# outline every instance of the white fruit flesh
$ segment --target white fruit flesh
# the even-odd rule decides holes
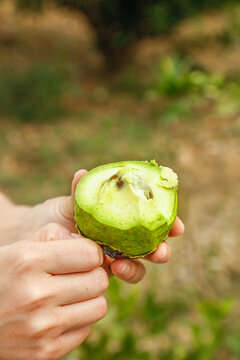
[[[126,230],[138,226],[143,226],[151,230],[158,228],[162,222],[166,222],[170,221],[172,215],[175,202],[175,191],[171,191],[177,186],[177,175],[170,169],[165,167],[151,166],[147,163],[141,162],[130,162],[119,163],[110,165],[98,167],[95,171],[88,173],[87,177],[86,187],[84,176],[81,181],[81,187],[77,188],[77,196],[81,201],[81,208],[92,215],[99,222],[122,230]]]

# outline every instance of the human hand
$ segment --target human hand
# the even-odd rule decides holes
[[[80,170],[75,173],[72,183],[72,187],[71,196],[63,196],[48,200],[41,204],[39,204],[30,209],[26,214],[20,230],[21,239],[31,235],[33,231],[51,222],[59,223],[69,229],[70,232],[76,232],[73,216],[74,193],[77,185],[80,180],[87,172],[86,170]],[[130,283],[135,283],[141,280],[145,273],[145,268],[141,261],[136,260],[119,259],[115,260],[105,255],[104,265],[103,265],[109,276],[114,275]],[[171,255],[171,249],[165,240],[158,247],[155,252],[145,257],[148,260],[158,264],[165,263],[168,261]],[[177,217],[173,225],[169,235],[171,237],[178,236],[184,232],[184,226],[181,220]]]
[[[104,317],[107,311],[106,300],[102,295],[108,286],[108,276],[101,266],[103,262],[103,254],[101,248],[95,243],[85,238],[78,241],[70,235],[70,231],[58,224],[52,223],[34,233],[28,240],[20,241],[10,245],[0,247],[0,271],[2,275],[0,279],[0,359],[17,360],[54,360],[60,358],[74,349],[86,339],[89,333],[89,325]]]
[[[25,211],[21,219],[21,223],[19,227],[19,232],[17,240],[22,240],[29,237],[37,230],[46,225],[50,223],[57,223],[64,226],[72,233],[76,232],[76,229],[74,219],[74,196],[76,187],[81,178],[88,172],[82,169],[76,172],[72,181],[71,194],[70,196],[62,196],[50,199],[47,200],[32,207],[29,207],[27,211]]]

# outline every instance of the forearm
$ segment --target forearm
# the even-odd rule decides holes
[[[18,234],[19,234],[24,217],[31,207],[27,206],[20,206],[16,205],[6,196],[0,192],[0,246],[12,243],[18,240]]]

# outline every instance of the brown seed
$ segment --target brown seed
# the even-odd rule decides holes
[[[151,190],[149,190],[149,199],[153,199],[153,194]]]
[[[110,180],[117,179],[118,178],[117,174],[114,174],[110,179]]]
[[[125,184],[124,183],[123,181],[119,179],[116,184],[117,184],[118,188],[123,188],[121,187]]]

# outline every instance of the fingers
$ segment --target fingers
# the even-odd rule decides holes
[[[59,307],[58,312],[58,317],[59,321],[62,325],[62,328],[66,331],[77,329],[80,327],[88,325],[96,322],[103,318],[107,313],[107,302],[104,296],[100,296],[89,300],[76,303]]]
[[[97,244],[90,240],[85,238],[79,238],[79,240],[75,239],[60,240],[49,242],[47,247],[39,248],[41,259],[41,265],[44,270],[49,273],[54,275],[61,274],[78,273],[92,270],[97,267],[101,266],[103,262],[103,253],[101,248]]]
[[[175,237],[180,235],[184,232],[184,228],[185,228],[183,223],[179,217],[176,217],[176,218],[170,231],[169,236],[171,237]]]
[[[85,341],[88,336],[90,331],[90,327],[86,326],[78,329],[66,332],[57,338],[54,345],[54,357],[55,359],[59,359],[63,357],[72,351]]]
[[[137,260],[123,259],[119,259],[111,262],[109,265],[112,274],[118,277],[127,282],[132,283],[136,283],[140,281],[144,277],[145,273],[145,268],[143,264]],[[165,240],[158,247],[155,252],[154,252],[144,258],[158,264],[165,263],[168,261],[171,255],[171,249]]]
[[[51,290],[55,295],[56,301],[56,305],[65,305],[87,300],[93,298],[95,298],[103,294],[104,291],[107,290],[109,283],[107,274],[103,268],[100,267],[90,272],[87,272],[79,274],[59,275],[52,277],[51,282],[49,282],[49,286]]]
[[[114,275],[125,281],[129,283],[136,283],[140,281],[144,277],[145,273],[145,267],[140,261],[136,260],[124,259],[110,260],[106,259],[104,263],[105,268],[109,267],[108,272],[108,276]],[[149,255],[144,258],[145,259],[158,264],[165,263],[168,261],[171,255],[171,249],[167,242],[163,241],[158,247],[155,252]]]
[[[165,241],[163,241],[157,248],[153,253],[144,258],[158,264],[165,263],[168,261],[171,255],[171,249],[167,242]]]
[[[151,254],[144,258],[158,264],[165,263],[168,261],[171,255],[171,249],[167,242],[163,240],[163,242],[159,244],[158,248]],[[178,217],[177,216],[172,227],[169,234],[170,237],[175,237],[181,235],[184,231],[184,225],[180,218]]]
[[[47,225],[33,234],[29,241],[26,242],[26,248],[24,257],[30,259],[26,261],[36,262],[36,265],[40,264],[41,268],[46,272],[54,275],[61,274],[78,273],[92,270],[102,265],[103,261],[103,252],[99,245],[88,239],[74,234],[74,239],[70,234],[69,230],[58,224],[52,224]],[[29,246],[29,242],[38,242],[38,246]]]
[[[140,261],[136,260],[121,259],[117,259],[110,264],[111,270],[112,273],[121,279],[129,283],[134,283],[132,284],[139,282],[144,277],[145,273],[145,268],[143,264]]]

